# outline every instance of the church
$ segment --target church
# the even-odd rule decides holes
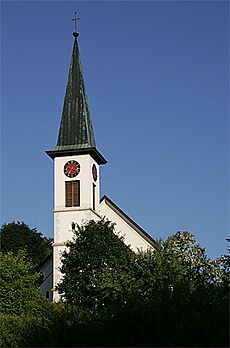
[[[60,268],[61,262],[61,256],[67,240],[71,240],[76,224],[81,225],[91,220],[98,220],[102,218],[106,218],[115,224],[115,231],[124,237],[124,242],[131,247],[134,251],[143,250],[154,247],[154,239],[147,233],[107,196],[100,197],[100,166],[104,165],[108,162],[99,151],[96,146],[93,126],[90,114],[83,74],[81,64],[78,43],[78,38],[79,34],[75,31],[73,34],[74,39],[73,48],[60,126],[57,145],[46,153],[54,161],[54,232],[53,255],[46,259],[39,269],[43,274],[43,282],[40,288],[41,292],[50,300],[58,301],[59,295],[56,290],[56,286],[60,280],[61,276]]]

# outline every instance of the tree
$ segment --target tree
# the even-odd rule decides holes
[[[91,221],[85,225],[77,227],[73,241],[67,243],[68,250],[63,253],[61,272],[63,273],[63,277],[58,287],[58,291],[67,302],[92,310],[105,307],[110,303],[120,296],[121,289],[124,288],[126,278],[132,259],[133,253],[129,247],[125,245],[122,237],[117,236],[114,232],[114,225],[108,221],[102,219],[97,222]]]
[[[28,225],[23,222],[11,222],[13,223],[4,224],[0,231],[1,246],[1,250],[4,254],[10,251],[16,255],[19,250],[25,250],[29,258],[35,265],[39,265],[52,251],[52,240],[45,237],[39,232],[35,229],[30,229]]]
[[[27,261],[27,257],[24,251],[20,251],[16,256],[11,252],[5,253],[7,254],[0,253],[0,270],[1,274],[0,281],[0,304],[1,312],[10,314],[31,313],[36,309],[38,305],[41,300],[41,296],[38,290],[38,282],[40,274],[35,271],[33,264]]]
[[[215,260],[208,258],[204,249],[196,241],[195,237],[190,232],[177,232],[175,235],[171,236],[165,241],[160,240],[154,250],[138,254],[135,265],[136,291],[135,300],[139,303],[139,307],[135,314],[138,325],[137,312],[142,319],[142,324],[141,326],[144,340],[150,338],[149,344],[153,344],[153,339],[155,345],[174,346],[222,346],[227,345],[228,329],[228,284],[229,276],[225,266],[225,258],[221,257]],[[152,327],[154,327],[154,337],[149,337],[148,334]],[[137,342],[137,345],[144,345],[143,340],[142,343]]]
[[[204,249],[196,241],[195,237],[190,232],[178,232],[164,241],[160,240],[156,242],[154,249],[144,252],[134,253],[124,243],[122,238],[117,237],[114,233],[114,227],[110,222],[102,220],[98,222],[90,222],[82,227],[78,227],[73,241],[68,244],[68,249],[63,255],[63,265],[61,270],[64,275],[58,289],[66,303],[73,306],[69,313],[73,313],[72,320],[68,321],[76,334],[81,345],[114,346],[227,346],[228,328],[228,276],[224,258],[213,260],[208,258]],[[84,313],[84,318],[88,318],[82,327],[74,318],[74,312],[79,317],[79,313]],[[75,343],[76,336],[69,335],[70,345]]]
[[[52,315],[52,308],[50,303],[39,293],[37,283],[40,276],[35,270],[33,264],[27,261],[27,256],[25,252],[20,250],[16,256],[12,252],[4,253],[0,252],[0,338],[0,347],[7,347],[29,346],[32,341],[36,346],[36,341],[40,341],[50,324],[50,318]]]

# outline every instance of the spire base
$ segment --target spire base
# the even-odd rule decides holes
[[[79,33],[77,32],[73,32],[73,35],[76,39],[79,35]]]

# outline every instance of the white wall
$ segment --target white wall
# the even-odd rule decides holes
[[[47,298],[46,293],[47,292],[49,292],[49,297],[50,301],[52,298],[52,294],[51,290],[53,286],[53,278],[52,261],[52,257],[51,257],[46,260],[46,261],[39,269],[40,273],[41,271],[43,275],[43,281],[39,289],[40,289],[40,291],[43,295],[43,296]]]
[[[53,257],[53,288],[55,289],[56,284],[60,281],[61,275],[60,271],[61,261],[61,255],[65,247],[66,240],[70,240],[73,238],[72,223],[81,225],[92,219],[95,220],[99,218],[95,211],[93,209],[93,184],[95,184],[95,210],[97,210],[99,205],[100,185],[100,170],[99,166],[91,156],[86,154],[87,155],[77,155],[61,157],[56,157],[54,160],[54,234]],[[65,182],[75,180],[80,180],[80,207],[65,207]],[[64,165],[71,160],[76,160],[80,165],[80,173],[74,178],[68,178],[64,173]],[[92,168],[93,164],[95,164],[97,171],[97,181],[93,181]],[[59,297],[58,294],[54,290],[54,299],[58,301]]]
[[[55,289],[56,285],[60,282],[61,276],[60,268],[62,263],[61,259],[63,251],[66,249],[65,245],[66,241],[71,240],[74,235],[72,229],[71,223],[73,222],[82,225],[87,222],[91,220],[98,220],[100,217],[96,212],[91,209],[87,209],[83,210],[77,210],[61,212],[54,212],[55,224],[54,222],[55,230],[55,238],[53,246],[53,290],[54,288],[53,295],[53,300],[58,301],[60,297]]]
[[[56,283],[57,285],[61,278],[60,266],[61,268],[61,255],[65,248],[66,241],[73,239],[72,224],[73,223],[81,225],[90,220],[97,220],[101,217],[105,217],[115,223],[115,232],[124,236],[124,240],[126,244],[131,246],[134,251],[141,250],[147,250],[148,248],[152,248],[151,242],[142,236],[136,225],[131,223],[129,219],[128,219],[112,206],[105,200],[99,203],[100,187],[100,183],[99,166],[90,155],[74,155],[76,156],[56,157],[54,161],[54,233],[53,256],[53,285],[54,291],[53,296],[54,300],[59,301],[59,296],[55,289]],[[80,207],[65,207],[65,181],[80,180]],[[74,178],[68,178],[64,173],[64,164],[70,160],[74,160],[79,162],[81,168],[79,174]],[[94,163],[96,165],[98,177],[96,182],[94,182],[92,174],[92,167]],[[95,198],[95,210],[93,210],[93,183],[96,183]]]
[[[65,182],[67,181],[80,180],[80,189],[81,193],[80,202],[80,208],[85,209],[89,208],[89,207],[93,208],[93,183],[96,184],[95,193],[95,208],[97,209],[99,203],[100,187],[100,179],[99,166],[93,159],[90,155],[73,155],[75,156],[57,157],[54,160],[54,206],[55,210],[60,210],[65,211],[70,209],[65,207]],[[64,165],[70,160],[74,160],[80,163],[80,173],[74,178],[68,178],[64,173]],[[98,177],[95,183],[92,176],[92,167],[94,163],[97,169]]]
[[[120,235],[124,237],[124,241],[126,245],[130,245],[131,249],[135,251],[142,250],[144,251],[148,249],[148,248],[152,248],[152,245],[143,237],[138,233],[138,229],[133,225],[123,216],[117,211],[111,207],[106,202],[106,200],[104,200],[100,203],[99,208],[99,213],[102,217],[106,217],[110,221],[115,223],[115,232]]]

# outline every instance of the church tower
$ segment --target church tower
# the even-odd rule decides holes
[[[64,250],[66,241],[72,239],[75,224],[81,224],[92,219],[95,220],[100,217],[98,212],[100,195],[100,170],[99,166],[108,163],[97,149],[89,109],[79,53],[77,38],[79,33],[73,32],[74,42],[63,109],[57,144],[54,148],[46,153],[54,160],[54,233],[53,256],[53,282],[54,300],[59,298],[55,288],[60,279],[61,275],[59,270],[61,254]]]

